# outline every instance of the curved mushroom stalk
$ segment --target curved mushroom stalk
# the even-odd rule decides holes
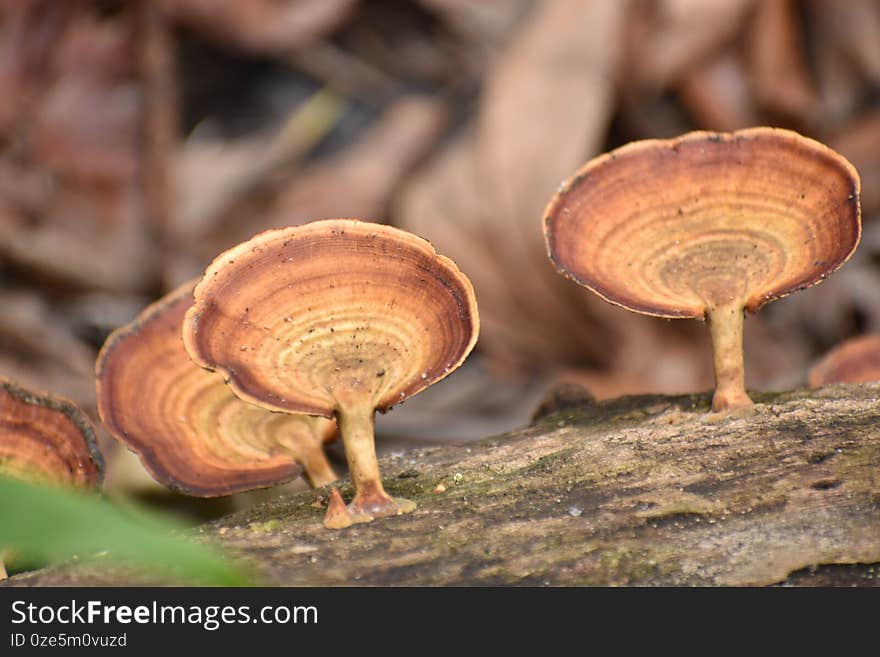
[[[389,497],[382,484],[374,443],[374,413],[383,412],[448,375],[461,364],[476,342],[479,324],[473,287],[452,261],[436,253],[427,241],[393,227],[349,219],[331,219],[289,228],[266,231],[220,255],[208,268],[195,290],[195,303],[186,316],[183,332],[185,348],[197,365],[224,373],[232,390],[239,398],[273,411],[336,417],[355,489],[354,499],[344,510],[338,493],[332,496],[325,525],[336,528],[413,510],[413,502]]]
[[[250,431],[256,435],[263,434],[262,443],[275,442],[297,463],[302,467],[303,476],[312,488],[320,488],[337,480],[338,476],[327,458],[324,445],[336,439],[336,423],[326,418],[299,414],[270,414],[267,420],[262,419],[266,412],[258,407],[252,407],[251,413],[260,413],[261,417],[256,419],[250,417]],[[235,398],[224,384],[224,389],[229,398],[242,405],[250,405]],[[246,424],[242,428],[243,433],[249,429]]]
[[[671,140],[646,140],[632,143],[591,160],[563,184],[544,212],[544,229],[549,255],[559,272],[611,302],[635,312],[669,318],[705,318],[713,343],[716,387],[712,411],[723,412],[752,405],[744,387],[742,340],[744,309],[754,313],[765,303],[818,283],[842,265],[855,250],[861,235],[858,173],[849,162],[826,146],[791,131],[760,127],[729,133],[693,132]]]
[[[715,389],[712,406],[713,412],[723,412],[754,405],[746,392],[744,382],[743,341],[743,318],[745,310],[741,303],[733,303],[707,309],[706,322],[710,331],[713,350],[713,359],[715,378]]]
[[[355,490],[355,497],[348,506],[348,512],[352,523],[367,522],[377,518],[410,512],[416,508],[415,502],[402,498],[393,498],[386,493],[382,483],[376,453],[374,439],[374,409],[366,406],[342,408],[336,413],[343,440],[346,456]]]
[[[327,458],[323,445],[325,441],[310,430],[304,439],[290,446],[290,452],[294,459],[303,466],[303,475],[312,488],[320,488],[336,481],[338,476]],[[285,439],[280,439],[279,442],[286,443]],[[323,420],[323,418],[314,418],[314,420]]]

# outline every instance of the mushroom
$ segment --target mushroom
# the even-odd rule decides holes
[[[86,417],[76,405],[65,399],[55,396],[39,394],[25,389],[0,376],[0,472],[21,478],[82,488],[96,488],[101,484],[104,463],[96,442],[94,430]]]
[[[859,383],[880,381],[880,333],[874,333],[859,336],[846,340],[832,349],[811,368],[808,375],[808,382],[811,389],[834,383]]]
[[[183,331],[185,348],[198,365],[222,372],[238,397],[271,410],[337,417],[356,495],[346,509],[351,523],[412,511],[416,505],[409,500],[391,498],[383,488],[374,443],[374,417],[448,375],[462,363],[477,341],[479,322],[473,289],[468,279],[450,259],[438,254],[426,240],[396,228],[352,219],[328,219],[293,227],[266,231],[228,250],[213,261],[195,290],[195,305],[187,313]]]
[[[204,370],[190,360],[184,348],[181,334],[185,312],[192,306],[195,281],[190,281],[146,308],[133,322],[116,330],[106,341],[96,362],[98,413],[112,436],[138,454],[147,471],[160,483],[191,496],[212,497],[278,484],[305,474],[313,486],[323,486],[337,478],[323,453],[323,443],[335,437],[335,424],[330,420],[303,415],[272,413],[237,398],[218,374]]]
[[[79,408],[63,398],[32,392],[7,379],[0,377],[0,474],[45,484],[91,489],[99,488],[102,479],[104,463],[96,441],[93,427]],[[6,577],[5,560],[9,555],[0,544],[0,579]]]
[[[712,406],[715,413],[752,405],[744,386],[742,339],[744,309],[754,314],[764,303],[818,283],[848,260],[860,240],[859,176],[851,163],[822,144],[787,130],[759,127],[728,133],[691,132],[675,139],[637,141],[591,160],[561,186],[544,213],[544,229],[549,256],[561,274],[588,288],[606,300],[635,312],[669,318],[704,318],[712,337],[716,386]]]

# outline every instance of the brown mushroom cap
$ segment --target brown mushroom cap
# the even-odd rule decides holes
[[[859,383],[880,381],[880,334],[868,334],[849,339],[841,343],[829,351],[809,372],[808,381],[810,387],[815,388],[834,383]]]
[[[210,265],[195,291],[195,305],[187,314],[183,332],[186,349],[197,364],[224,372],[235,392],[244,399],[270,409],[331,416],[340,406],[355,405],[383,411],[447,375],[462,362],[477,341],[478,317],[472,285],[450,259],[437,254],[429,242],[393,227],[350,219],[331,219],[262,233],[222,254]]]
[[[72,403],[61,398],[33,393],[8,380],[0,378],[0,473],[47,483],[89,488],[95,488],[100,485],[103,473],[103,458],[97,447],[93,428],[82,412]]]
[[[132,323],[112,333],[97,358],[97,398],[100,417],[113,436],[134,451],[154,478],[168,487],[196,496],[217,496],[278,484],[300,476],[303,461],[308,468],[309,454],[335,435],[335,423],[324,418],[273,413],[237,399],[219,374],[206,371],[191,361],[184,348],[181,333],[185,312],[192,306],[194,281],[175,290],[144,310]],[[320,484],[327,483],[327,477],[313,472]]]
[[[637,141],[590,161],[559,189],[545,211],[545,231],[549,254],[559,271],[611,302],[637,312],[666,317],[703,317],[708,307],[736,303],[753,312],[768,301],[819,282],[848,260],[860,239],[859,176],[850,163],[826,146],[787,130],[760,127],[724,134],[693,132],[676,139]]]

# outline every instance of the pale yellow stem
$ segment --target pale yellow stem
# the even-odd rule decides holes
[[[305,475],[311,486],[315,488],[319,488],[336,480],[337,476],[329,462],[324,451],[322,444],[319,441],[317,444],[308,446],[304,451],[301,457]]]
[[[715,378],[715,390],[712,407],[713,412],[721,412],[749,406],[753,403],[746,393],[744,381],[743,346],[743,321],[744,309],[741,303],[736,303],[710,308],[706,314],[706,320],[712,338]]]
[[[340,431],[351,476],[355,489],[355,497],[352,504],[356,507],[391,501],[383,487],[376,454],[374,438],[374,408],[353,407],[337,410],[337,417]]]
[[[337,476],[327,458],[324,450],[322,435],[304,423],[288,433],[278,435],[277,439],[289,452],[296,461],[302,465],[306,479],[313,488],[321,487],[336,480]]]
[[[417,507],[414,502],[401,498],[392,498],[386,492],[382,484],[376,453],[374,439],[374,409],[356,406],[338,407],[336,415],[355,491],[354,499],[348,506],[349,518],[352,523],[368,522],[377,518],[410,512]],[[331,520],[327,527],[343,526]]]

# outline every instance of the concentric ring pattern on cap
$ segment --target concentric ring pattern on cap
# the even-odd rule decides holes
[[[667,317],[702,317],[709,306],[740,302],[753,313],[766,302],[817,283],[843,264],[854,251],[860,239],[859,176],[850,163],[826,146],[791,131],[764,127],[726,133],[693,132],[672,140],[647,140],[632,143],[592,160],[563,185],[546,208],[544,219],[548,253],[560,272],[608,300],[636,312]]]

